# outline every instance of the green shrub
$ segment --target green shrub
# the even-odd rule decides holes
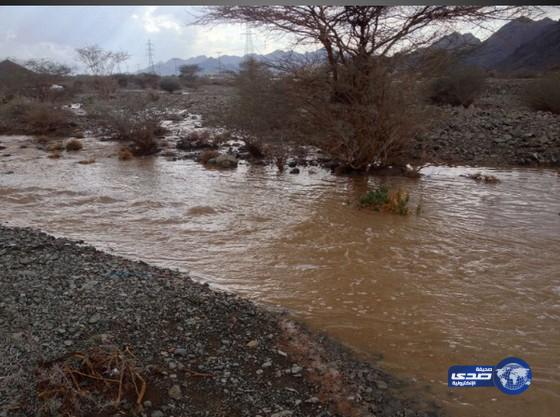
[[[385,186],[379,186],[374,190],[370,191],[361,197],[359,202],[362,207],[372,207],[377,210],[388,201],[389,188]]]
[[[556,114],[560,114],[560,75],[556,75],[534,81],[524,92],[522,99],[532,110],[539,111],[547,111]]]
[[[476,68],[455,68],[447,74],[432,81],[428,87],[428,98],[431,103],[438,105],[447,105],[469,107],[474,101],[481,93],[485,85],[485,75],[484,71]]]
[[[408,207],[409,195],[407,192],[399,190],[395,191],[390,191],[388,187],[382,185],[373,190],[370,191],[361,197],[359,201],[360,206],[371,208],[376,211],[384,211],[401,215],[407,215],[409,211]]]

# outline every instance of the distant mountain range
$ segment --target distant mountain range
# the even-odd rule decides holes
[[[471,66],[475,66],[489,70],[497,70],[502,72],[533,71],[541,71],[560,66],[560,22],[547,18],[535,21],[528,18],[519,18],[507,23],[483,42],[479,40],[469,33],[465,34],[454,33],[446,36],[432,44],[429,48],[444,49],[455,55],[460,63]]]
[[[484,41],[482,41],[470,33],[463,34],[456,32],[445,36],[434,42],[428,49],[443,49],[451,53],[458,52],[457,56],[461,63],[486,69],[508,72],[526,70],[544,70],[556,66],[560,66],[560,22],[547,18],[535,21],[528,18],[519,18],[508,22]],[[223,71],[238,71],[240,63],[246,58],[241,56],[224,55],[216,58],[202,55],[193,58],[185,59],[175,58],[156,64],[155,68],[157,73],[164,76],[177,75],[182,65],[199,65],[202,74],[214,74]],[[320,50],[306,54],[278,50],[265,55],[252,54],[256,60],[273,64],[288,60],[295,62],[301,62],[319,59],[322,54]],[[148,68],[138,72],[150,72]]]
[[[173,58],[165,62],[160,62],[154,65],[157,73],[162,76],[179,75],[179,68],[183,65],[199,65],[202,74],[215,74],[226,71],[231,71],[235,72],[239,70],[239,66],[246,58],[246,56],[223,55],[218,57],[209,57],[203,55],[186,59]],[[279,64],[283,62],[300,63],[318,59],[321,55],[321,51],[302,53],[291,51],[277,50],[271,53],[263,55],[255,54],[249,55],[258,61],[265,62],[272,64]],[[150,68],[146,68],[139,71],[139,73],[146,72],[150,72]]]

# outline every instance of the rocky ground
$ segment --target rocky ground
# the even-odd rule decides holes
[[[299,416],[416,416],[439,415],[439,411],[417,399],[413,402],[402,398],[403,384],[372,365],[358,359],[346,349],[326,337],[315,334],[288,319],[285,314],[272,312],[233,295],[215,291],[190,279],[187,274],[113,256],[77,242],[53,237],[35,230],[0,226],[0,409],[0,416],[70,415],[97,416],[135,415],[155,417],[170,416],[265,416],[276,417]],[[121,352],[119,358],[128,357],[146,385],[132,396],[123,391],[120,403],[114,403],[121,391],[116,387],[128,378],[120,366],[108,365],[96,374],[84,374],[87,360],[94,351]],[[80,359],[83,368],[70,368],[70,356]],[[69,392],[75,396],[69,402]]]
[[[417,166],[424,163],[481,166],[508,167],[519,166],[544,167],[560,167],[560,116],[547,112],[534,112],[523,103],[523,93],[534,80],[526,79],[488,79],[484,93],[469,108],[429,106],[431,116],[431,125],[424,133],[416,136],[409,161]],[[210,142],[201,144],[199,140],[190,136],[190,130],[178,129],[188,118],[202,116],[195,129],[215,126],[220,115],[224,112],[235,92],[234,87],[222,85],[203,85],[196,89],[188,89],[172,94],[161,92],[157,93],[141,90],[122,90],[108,102],[93,97],[74,97],[75,101],[83,100],[85,109],[93,113],[97,102],[118,107],[125,101],[143,100],[152,93],[159,97],[151,104],[162,112],[164,119],[172,117],[171,133],[160,139],[160,155],[169,159],[188,158],[197,159],[204,150],[218,148]],[[298,174],[300,165],[319,165],[336,171],[340,164],[329,156],[307,149],[303,157],[298,151],[288,159],[290,172]],[[112,135],[99,125],[99,120],[86,114],[82,116],[74,115],[71,122],[73,131],[78,136],[96,137],[102,140],[110,139]],[[235,147],[230,143],[220,148],[220,152],[228,154],[238,159],[245,159],[254,164],[272,164],[273,162],[252,157],[243,144],[236,140]],[[15,131],[24,134],[26,130],[21,127]],[[49,144],[42,144],[43,148],[47,148]]]
[[[450,107],[436,110],[438,121],[428,133],[418,138],[416,148],[419,152],[423,148],[431,162],[484,166],[560,166],[560,116],[547,112],[536,112],[526,107],[522,99],[524,89],[528,88],[533,80],[489,79],[484,93],[470,108]]]
[[[428,131],[416,139],[415,154],[431,163],[497,167],[520,166],[560,166],[560,116],[547,112],[536,112],[528,108],[523,101],[524,90],[529,88],[534,79],[491,79],[487,80],[485,91],[471,107],[432,107],[433,122]],[[185,100],[188,110],[203,115],[203,119],[212,121],[212,117],[223,110],[234,93],[233,87],[207,86],[189,94]],[[330,168],[336,167],[336,162],[326,158],[315,162]]]

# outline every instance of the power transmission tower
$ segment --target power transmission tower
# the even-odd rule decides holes
[[[154,50],[153,45],[150,39],[149,39],[147,43],[147,51],[148,67],[151,73],[155,75],[156,72],[154,64],[153,57]]]
[[[249,25],[247,23],[245,29],[246,30],[243,34],[245,37],[245,45],[244,56],[248,59],[250,54],[251,56],[254,52],[253,38],[252,37],[253,34]]]

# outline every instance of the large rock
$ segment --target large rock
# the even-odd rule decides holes
[[[211,158],[208,162],[208,164],[217,166],[221,168],[233,168],[237,167],[238,163],[238,161],[236,157],[232,155],[226,154],[221,154],[215,158]]]

